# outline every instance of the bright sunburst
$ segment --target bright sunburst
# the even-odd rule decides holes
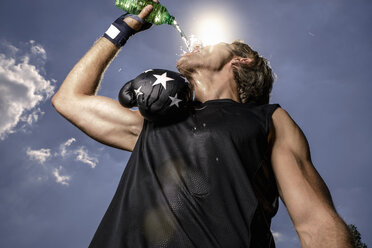
[[[205,16],[198,24],[197,32],[196,35],[198,39],[200,39],[204,46],[208,45],[212,45],[216,44],[220,42],[228,42],[230,38],[231,34],[229,32],[228,23],[225,22],[227,21],[220,18],[222,17],[214,16]]]

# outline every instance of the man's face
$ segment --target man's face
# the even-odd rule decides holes
[[[207,46],[202,48],[196,47],[192,52],[184,54],[177,62],[177,67],[180,73],[186,76],[188,76],[194,72],[198,69],[204,69],[212,71],[217,71],[219,70],[234,57],[232,49],[232,45],[227,43],[219,43],[213,46]]]

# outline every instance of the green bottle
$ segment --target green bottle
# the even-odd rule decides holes
[[[133,14],[138,15],[144,7],[148,5],[152,5],[153,9],[149,16],[145,19],[146,21],[156,25],[165,24],[174,25],[174,23],[175,17],[171,16],[168,11],[163,5],[147,0],[115,0],[115,5],[119,8],[131,14]]]

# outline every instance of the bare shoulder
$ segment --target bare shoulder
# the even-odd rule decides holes
[[[288,112],[284,109],[280,107],[278,107],[273,113],[272,118],[274,126],[276,129],[279,128],[287,129],[291,127],[297,126],[297,125]]]
[[[272,122],[273,124],[269,134],[269,143],[273,143],[274,141],[285,137],[292,133],[300,131],[300,128],[287,111],[281,107],[279,107],[273,112],[272,117]]]
[[[306,137],[304,133],[300,127],[286,110],[282,108],[278,108],[274,112],[272,116],[272,120],[273,124],[272,126],[272,130],[270,130],[269,143],[272,150],[272,156],[276,154],[279,155],[285,153],[283,151],[290,152],[297,157],[306,160],[311,160],[310,155],[310,149],[309,144]]]

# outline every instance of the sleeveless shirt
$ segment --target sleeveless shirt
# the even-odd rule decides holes
[[[225,248],[230,247],[234,248],[245,247],[249,248],[275,247],[270,228],[271,218],[276,214],[278,207],[278,193],[270,161],[270,150],[268,142],[268,136],[272,123],[271,115],[280,104],[257,105],[249,103],[239,103],[229,99],[208,100],[204,103],[193,102],[186,117],[181,121],[165,125],[144,121],[143,128],[121,178],[113,198],[88,248],[150,248]]]

